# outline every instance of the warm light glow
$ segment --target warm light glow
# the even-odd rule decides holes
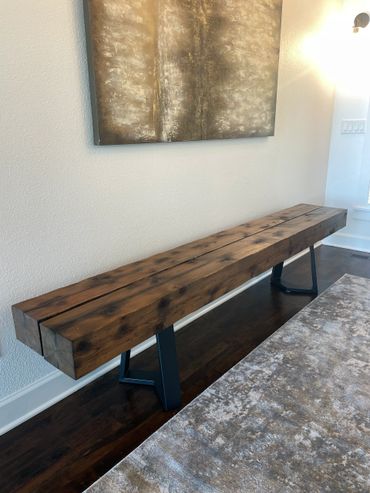
[[[308,60],[325,80],[336,85],[341,92],[351,96],[365,96],[369,94],[370,80],[370,26],[356,33],[352,31],[353,19],[347,15],[333,14],[324,22],[317,32],[311,33],[304,38],[301,47],[303,56]]]

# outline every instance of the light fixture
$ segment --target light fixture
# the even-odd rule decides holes
[[[368,13],[364,12],[362,12],[357,15],[354,20],[353,31],[355,33],[359,32],[360,28],[364,28],[368,26],[370,21],[370,17]]]

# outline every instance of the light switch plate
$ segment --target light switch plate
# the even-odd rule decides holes
[[[341,123],[341,133],[344,134],[365,134],[367,130],[366,120],[364,119],[343,119]]]

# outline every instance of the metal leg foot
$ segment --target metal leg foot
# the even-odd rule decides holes
[[[125,383],[154,386],[162,403],[164,410],[170,410],[178,408],[181,404],[181,395],[178,366],[177,361],[175,335],[172,326],[156,334],[158,355],[160,368],[159,372],[132,371],[129,369],[130,351],[122,353],[119,380],[121,383]]]
[[[318,286],[316,266],[316,262],[314,246],[311,246],[310,249],[311,270],[312,284],[312,288],[308,289],[290,287],[283,284],[281,279],[282,277],[284,262],[282,262],[273,267],[271,279],[271,284],[277,288],[281,291],[287,294],[293,294],[312,295],[317,296],[318,292]]]

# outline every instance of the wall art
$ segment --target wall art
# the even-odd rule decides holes
[[[247,137],[273,135],[274,130],[281,23],[282,0],[84,0],[95,137],[96,144],[115,144],[182,141]]]

